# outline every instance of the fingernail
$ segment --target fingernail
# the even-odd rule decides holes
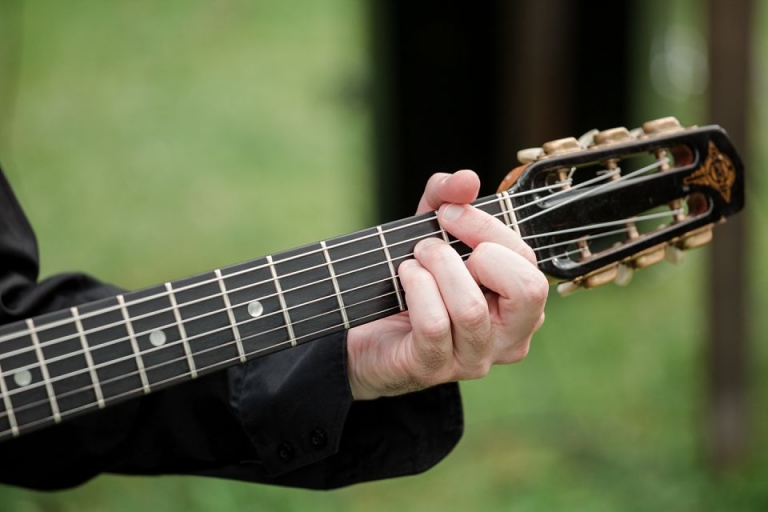
[[[458,219],[462,214],[464,210],[463,205],[451,204],[445,206],[442,212],[442,216],[445,220],[450,221],[454,221]]]

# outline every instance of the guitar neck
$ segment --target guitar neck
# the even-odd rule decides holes
[[[396,273],[400,263],[411,256],[417,241],[436,236],[449,240],[460,254],[467,255],[471,249],[446,235],[431,212],[266,257],[14,323],[0,327],[0,439],[21,435],[67,418],[175,384],[405,310],[405,299]],[[504,217],[507,193],[478,200],[475,205],[492,215]]]
[[[440,227],[433,212],[195,276],[0,327],[0,441],[109,404],[143,394],[404,310],[407,305],[396,273],[400,263],[411,256],[416,242],[431,236],[443,237],[465,256],[471,249],[449,237]],[[590,144],[571,138],[552,141],[522,160],[529,160],[499,194],[477,200],[474,205],[516,229],[537,254],[540,269],[561,283],[563,293],[616,281],[627,282],[627,274],[660,261],[669,253],[678,260],[681,252],[709,242],[713,225],[742,209],[744,202],[743,164],[724,131],[718,126],[684,129],[671,117],[646,123],[640,133],[620,128],[595,133]]]

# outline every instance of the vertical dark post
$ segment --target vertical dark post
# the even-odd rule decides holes
[[[709,345],[710,399],[708,411],[708,428],[709,454],[717,469],[735,468],[743,463],[747,454],[749,410],[747,392],[748,349],[747,336],[747,294],[745,237],[746,217],[739,214],[717,230],[710,263],[710,334]],[[726,128],[735,144],[745,157],[749,157],[746,136],[750,77],[751,26],[753,10],[752,0],[711,0],[709,14],[710,38],[710,112],[712,120]]]
[[[471,168],[479,172],[485,194],[491,193],[506,172],[516,165],[516,150],[557,138],[576,135],[595,127],[607,129],[625,122],[628,106],[628,53],[630,3],[611,0],[490,0],[479,2],[452,0],[393,0],[370,3],[374,40],[376,115],[375,139],[379,171],[377,186],[380,218],[391,219],[411,214],[426,179],[434,172]],[[610,26],[610,38],[604,35]]]
[[[376,139],[379,168],[377,188],[381,219],[392,219],[412,214],[428,176],[437,171],[451,172],[463,168],[475,169],[486,183],[496,138],[496,120],[495,101],[498,95],[497,64],[498,15],[499,1],[463,2],[452,0],[393,0],[372,3],[376,88]]]
[[[502,30],[500,58],[502,90],[498,99],[500,107],[500,131],[502,139],[498,149],[499,168],[509,170],[517,165],[516,152],[525,147],[539,146],[546,141],[573,135],[573,108],[575,101],[574,83],[578,80],[573,74],[580,64],[576,59],[575,28],[573,22],[575,4],[566,0],[539,0],[533,1],[503,3],[501,13]]]

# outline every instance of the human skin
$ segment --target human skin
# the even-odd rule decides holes
[[[452,174],[438,173],[429,179],[416,213],[438,210],[438,222],[446,231],[472,248],[473,252],[466,261],[442,239],[432,238],[420,241],[415,247],[414,258],[401,263],[398,270],[408,309],[404,312],[351,329],[347,339],[349,379],[353,397],[360,400],[403,394],[443,383],[480,378],[487,375],[493,365],[517,363],[527,355],[532,336],[544,321],[544,310],[549,288],[547,280],[537,267],[534,253],[517,233],[492,216],[468,205],[477,198],[480,185],[479,178],[471,171],[464,170]]]

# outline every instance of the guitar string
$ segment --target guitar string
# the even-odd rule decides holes
[[[603,171],[597,177],[549,195],[546,199],[548,200],[584,187],[596,182],[608,180],[613,176],[621,172],[621,168]],[[572,183],[572,178],[557,183],[525,191],[508,194],[509,198],[516,198],[540,192],[553,190]],[[401,226],[396,226],[383,231],[383,235],[389,233],[436,220],[436,212],[427,212],[433,214],[426,217]],[[168,296],[171,292],[166,291],[132,300],[126,303],[126,307]],[[217,282],[219,278],[213,278],[173,289],[174,294]],[[343,246],[379,236],[378,232],[341,242],[327,249],[336,249]],[[80,319],[85,319],[106,313],[119,310],[121,306],[117,305],[82,314]],[[229,278],[267,268],[270,264],[262,264],[256,266],[242,269],[226,275],[225,277]],[[296,259],[323,253],[323,248],[282,259],[275,263],[282,264]],[[499,198],[495,196],[488,196],[488,201],[472,205],[477,208],[490,205],[503,204],[506,198]],[[71,323],[71,319],[62,319],[40,327],[37,332],[57,327]],[[8,335],[0,336],[0,343],[13,339],[17,336],[30,334],[30,330],[21,330]],[[633,173],[645,172],[661,166],[665,159],[662,159]],[[534,202],[529,202],[514,208],[510,211],[516,212],[529,206]],[[616,180],[611,180],[608,184],[614,184],[631,176],[621,176]],[[555,206],[546,211],[557,208],[559,204]],[[585,197],[589,194],[584,194],[579,197]],[[440,234],[442,230],[432,234]],[[253,285],[262,284],[268,280]],[[350,257],[338,260],[342,261]],[[369,252],[379,250],[375,249]]]
[[[181,356],[176,358],[145,367],[143,372],[149,372],[173,364],[187,362],[187,356]],[[100,387],[132,377],[137,377],[142,372],[137,369],[99,382]],[[220,367],[226,367],[239,360],[239,355],[228,359],[220,361],[196,369],[199,373]],[[338,323],[297,337],[296,341],[317,336],[326,331],[332,331],[344,326],[344,323]],[[95,383],[56,395],[59,400],[71,396],[95,390]],[[180,374],[152,383],[153,388],[181,379],[185,379],[193,375],[188,370]],[[13,408],[15,414],[50,403],[47,398]],[[236,339],[225,343],[194,352],[195,357],[235,345]],[[246,353],[248,357],[289,344],[291,340],[286,340]],[[106,403],[143,391],[143,385],[128,391],[104,398]],[[93,366],[93,371],[125,361],[133,360],[135,356],[130,355]],[[346,306],[348,308],[362,305],[366,303],[395,295],[397,291],[392,291]],[[60,412],[63,417],[80,411],[98,406],[98,401]],[[294,325],[313,320],[340,312],[341,308],[335,309],[297,321]],[[85,374],[90,370],[80,370],[52,378],[51,383]],[[399,310],[399,306],[393,306],[360,317],[359,320],[393,311]],[[244,341],[286,328],[284,326],[271,329],[240,339]],[[51,415],[22,425],[27,428],[50,420],[54,417]],[[7,392],[9,397],[24,392],[29,392],[33,386],[28,386]],[[228,325],[196,336],[209,335],[215,332],[229,330],[233,327]],[[257,319],[250,320],[235,324],[239,326]],[[7,416],[7,410],[0,413],[0,418]],[[6,435],[10,430],[0,431],[0,436]],[[471,254],[461,255],[462,259],[468,258]],[[387,278],[377,282],[386,282],[391,279]],[[623,233],[629,230],[616,230]],[[42,386],[39,382],[34,388]],[[598,238],[599,234],[592,237]],[[167,348],[168,346],[156,347]]]
[[[622,232],[624,230],[617,230],[619,231],[612,232],[609,234],[613,234]],[[25,387],[26,388],[20,388],[20,390],[24,390],[27,391],[30,389]],[[558,245],[565,245],[568,243],[562,243],[560,244],[555,244]],[[604,234],[600,236],[608,236],[608,234]],[[69,354],[66,356],[71,357],[72,355],[73,354]],[[332,296],[331,296],[325,298],[330,298],[334,297],[333,294]],[[60,376],[60,378],[64,378],[67,376]],[[634,219],[627,219],[625,222]],[[231,327],[227,326],[226,325],[225,329]],[[19,369],[16,369],[15,372],[19,371]],[[163,347],[161,348],[167,348],[167,346]],[[577,238],[573,241],[578,240]],[[582,195],[586,195],[588,194],[584,194]],[[541,248],[539,249],[543,249],[545,248]],[[560,256],[556,256],[554,257],[558,257]],[[187,319],[187,321],[189,320],[191,319]],[[667,215],[671,215],[671,212],[670,214]],[[579,239],[583,239],[583,236],[582,238]],[[548,245],[547,248],[549,247]],[[303,305],[298,305],[301,306]],[[202,333],[205,334],[207,333]],[[202,352],[197,352],[200,353]]]
[[[598,176],[569,188],[550,194],[546,199],[548,200],[587,186],[593,183],[609,179],[620,172],[620,168],[603,172]],[[510,198],[514,198],[539,192],[552,190],[573,183],[570,178],[555,184],[513,194],[508,194]],[[610,180],[606,185],[614,185],[620,181],[628,179],[638,174],[660,167],[669,158],[664,158],[652,164],[614,180]],[[393,227],[383,231],[384,234],[436,220],[436,213],[425,218],[400,226]],[[163,292],[132,300],[126,303],[126,307],[168,296],[170,292]],[[111,312],[120,310],[120,305],[103,308],[92,312],[84,313],[80,315],[81,320]],[[218,282],[218,277],[174,289],[172,293],[176,293]],[[46,324],[35,329],[38,332],[73,323],[69,318]],[[14,332],[8,335],[0,336],[0,344],[6,341],[14,340],[31,333],[29,329]],[[379,233],[374,233],[336,244],[328,249],[334,249],[352,243],[357,243],[366,239],[377,237]],[[227,278],[267,268],[270,264],[263,264],[258,266],[244,269],[228,274]],[[286,258],[276,263],[280,264],[300,258],[322,253],[323,248]],[[473,206],[478,207],[503,203],[505,198],[496,198]],[[322,264],[281,276],[283,278],[326,266]],[[377,248],[340,259],[336,263],[349,259],[380,250],[382,248]],[[241,288],[228,291],[228,293],[274,281],[274,279],[267,279]],[[511,209],[513,212],[529,207],[532,201]],[[209,299],[222,294],[217,294],[185,303],[187,305],[200,301]],[[588,191],[577,196],[576,199],[585,197],[595,191]],[[564,205],[561,203],[543,211],[548,212]],[[526,236],[523,240],[537,238],[542,235]],[[440,234],[442,229],[429,235]],[[388,246],[393,247],[406,241]],[[504,212],[494,216],[504,216]],[[523,223],[523,219],[516,224]],[[86,331],[86,335],[93,331]],[[588,225],[583,229],[589,229]],[[150,314],[160,313],[156,311]]]
[[[336,295],[334,294],[302,303],[287,309],[293,309],[306,306],[311,303],[336,297]],[[563,242],[554,245],[565,245],[581,240],[606,236],[621,232],[623,231],[616,231],[603,234],[596,236],[584,238],[574,239],[568,242]],[[123,337],[100,345],[95,347],[90,347],[91,350],[97,350],[102,348],[106,348],[106,346],[127,340],[130,337]],[[78,351],[77,353],[73,352],[54,358],[49,359],[48,362],[54,362],[58,360],[65,359],[79,355],[84,354],[84,351]],[[138,333],[134,336],[139,337],[150,332],[157,330],[175,326],[177,322],[174,323],[158,326],[152,329]],[[183,321],[187,322],[207,316],[225,311],[228,309],[219,309],[194,317],[188,318]],[[24,367],[15,368],[10,374],[11,375],[27,369],[35,368],[42,365],[38,364],[28,365]],[[29,350],[27,349],[21,349],[4,355],[4,357],[10,357]],[[610,224],[623,224],[629,221],[642,220],[638,218],[630,218],[622,221],[617,221]],[[93,331],[104,330],[112,326],[123,325],[125,322],[117,322],[107,327],[102,326],[101,329],[91,330]],[[575,253],[573,250],[572,252],[564,255],[557,255],[546,260],[541,260],[542,263],[553,259]],[[158,314],[163,311],[168,311],[174,308],[166,308],[165,310],[155,311],[150,314],[142,316],[153,316]],[[45,345],[50,345],[62,340],[62,338],[47,341]],[[148,353],[155,349],[140,350],[141,355]],[[249,321],[253,321],[266,317],[262,316],[254,319],[250,319],[240,323],[241,324]],[[74,339],[78,337],[78,335],[73,335],[63,338],[66,339]],[[158,349],[167,348],[173,344],[159,346]],[[206,333],[201,333],[203,334],[194,337],[186,338],[185,339],[190,340],[200,336],[206,335]],[[349,292],[362,288],[367,286],[362,286],[346,291]],[[670,212],[662,215],[670,216],[678,212]],[[234,307],[238,307],[245,304],[245,302],[231,306]],[[302,285],[302,286],[291,289],[286,291],[294,290],[309,285]],[[379,263],[377,264],[368,266],[367,268],[373,267],[383,264]],[[539,250],[543,250],[550,247],[550,246],[539,248]],[[175,344],[183,343],[185,340],[180,340]],[[188,306],[191,303],[186,303],[180,307]],[[388,277],[379,281],[380,282],[387,281]],[[378,282],[368,283],[368,285],[378,284]],[[410,253],[403,256],[403,258],[410,256]],[[207,300],[214,297],[208,297],[203,300]],[[282,311],[278,311],[271,314],[277,314]],[[330,279],[327,278],[320,281],[326,281]],[[86,334],[90,333],[90,331],[85,331]],[[263,299],[271,296],[261,297]],[[414,239],[408,240],[413,242]],[[406,242],[398,242],[402,244]],[[361,270],[357,269],[356,272]]]
[[[226,367],[240,359],[239,356],[222,361],[219,361],[213,364],[198,369],[200,372],[219,367]],[[81,393],[88,390],[95,390],[95,384],[91,384],[86,387],[56,395],[58,400],[67,396]],[[125,374],[100,382],[101,386],[133,376],[138,375],[140,371],[135,371]],[[187,377],[192,374],[187,372],[159,381],[153,382],[152,385],[156,387],[165,383]],[[146,371],[148,371],[174,363],[185,361],[187,357],[183,356],[170,361],[166,361],[146,368]],[[72,414],[84,409],[92,408],[99,403],[91,403],[61,412],[64,416]],[[194,353],[198,357],[203,354],[214,350],[218,350],[226,346],[230,346],[237,341],[233,341],[205,349]],[[141,391],[141,387],[109,397],[106,400],[110,402],[118,399]],[[344,324],[337,324],[299,337],[298,339],[315,336],[325,331],[331,330],[341,326]],[[49,404],[50,400],[42,400],[35,403],[25,405],[14,409],[17,412],[44,404]],[[255,351],[249,352],[248,356],[287,344],[290,341],[283,341]],[[375,312],[360,318],[361,319],[379,314],[385,313],[390,310],[395,311],[400,308],[396,306],[384,310]],[[40,420],[25,423],[24,427],[29,428],[35,424],[40,422],[49,421],[53,416],[49,416]],[[396,292],[390,292],[390,293],[364,301],[365,302],[393,294]],[[265,332],[261,332],[255,335],[243,339],[250,339],[265,334]],[[25,391],[29,391],[29,388],[23,388],[10,393]],[[321,314],[301,321],[310,320],[326,314]],[[60,380],[71,376],[60,376],[56,379]],[[226,326],[222,329],[229,329],[231,326]],[[0,416],[6,415],[6,413],[1,413]],[[128,359],[134,358],[129,355]],[[109,362],[114,364],[114,361]]]
[[[316,298],[290,307],[283,310],[277,310],[262,316],[245,320],[213,329],[166,344],[141,350],[138,355],[144,356],[173,347],[183,345],[184,340],[191,341],[230,329],[234,326],[238,327],[289,311],[325,300],[336,299],[336,294]],[[77,350],[68,353],[46,359],[46,365],[74,357],[86,354],[86,350]],[[136,354],[131,354],[92,366],[94,370],[103,368],[112,363],[117,364],[124,361],[136,359]],[[101,349],[130,340],[130,336],[124,336],[90,348],[91,353]],[[585,239],[592,240],[627,232],[629,228],[613,231],[608,233],[577,238],[570,241],[572,243]],[[391,281],[389,276],[348,290],[344,293],[353,292]],[[55,382],[90,372],[90,368],[84,369],[52,378],[49,382]],[[34,363],[14,368],[8,375],[13,375],[21,371],[37,369],[40,363]],[[388,296],[396,292],[389,292],[360,302],[344,305],[346,310],[373,300]],[[224,308],[183,320],[189,322],[213,314],[226,312],[228,308]],[[17,389],[10,393],[25,391],[44,384],[39,382],[32,385]],[[293,322],[294,325],[323,316],[324,313]],[[266,334],[286,327],[282,326],[260,332],[260,334]],[[571,253],[567,252],[540,261],[545,262]],[[153,330],[174,327],[176,323],[157,327]],[[152,331],[144,331],[134,335],[138,338]],[[341,307],[327,312],[331,313],[341,311]],[[461,255],[462,259],[468,258],[470,255]],[[201,352],[194,352],[194,356]],[[172,360],[168,363],[176,361]]]
[[[516,198],[544,191],[548,191],[560,188],[558,192],[550,194],[546,199],[551,200],[559,196],[601,181],[608,181],[601,186],[574,197],[567,202],[558,204],[551,208],[538,212],[537,216],[585,197],[597,191],[633,177],[656,169],[669,162],[669,158],[665,157],[651,164],[613,180],[610,178],[621,173],[621,168],[602,171],[596,177],[568,188],[562,189],[565,185],[569,185],[574,181],[570,177],[557,183],[529,190],[507,194],[511,198]],[[171,292],[167,291],[132,300],[126,303],[126,307],[163,297],[217,282],[218,278],[214,278],[176,288]],[[437,219],[435,212],[427,217],[401,226],[397,226],[383,231],[382,235],[426,222],[430,222]],[[122,307],[118,305],[82,314],[81,320],[118,310]],[[379,233],[374,233],[335,244],[331,249],[335,249],[351,243],[358,243],[363,240],[378,237]],[[269,264],[264,264],[253,267],[247,268],[228,274],[225,278],[229,278],[246,273],[268,268]],[[36,329],[38,333],[42,331],[71,323],[72,319],[64,319],[59,321],[52,322]],[[323,248],[283,259],[276,263],[281,264],[289,261],[322,253]],[[0,336],[0,344],[11,339],[19,339],[12,336],[23,336],[32,332],[21,330],[5,336]],[[489,195],[489,200],[483,203],[473,204],[478,208],[489,205],[501,204],[506,200],[502,198],[491,199]],[[533,202],[529,202],[512,208],[510,212],[516,212],[530,206]],[[336,263],[381,249],[377,248],[366,252],[339,259]],[[282,276],[283,278],[324,266],[319,265]],[[248,286],[258,286],[271,280],[265,280]],[[519,220],[516,225],[522,224],[533,216]],[[524,240],[539,237],[543,235],[525,236]],[[442,228],[437,232],[431,234],[439,234],[443,232]],[[213,296],[195,300],[206,300]],[[503,212],[495,216],[503,216]]]
[[[628,228],[592,235],[579,237],[534,249],[534,253],[558,246],[569,245],[577,242],[597,239],[628,232]],[[667,212],[652,214],[603,223],[599,227],[607,227],[663,217],[669,217],[683,212],[679,209]],[[336,298],[338,294],[334,293],[303,302],[299,304],[241,322],[236,325],[258,320],[325,300]],[[112,328],[126,325],[125,319],[108,324],[101,325],[97,328],[83,331],[82,336],[105,331]],[[42,349],[61,342],[78,339],[81,333],[77,333],[48,340],[40,344]],[[130,334],[89,348],[90,353],[101,349],[132,339]],[[226,307],[208,311],[199,315],[182,319],[186,323],[228,311],[230,307]],[[134,333],[135,339],[155,331],[174,327],[179,323],[175,321]],[[131,317],[131,322],[144,318],[160,315],[174,310],[173,306]],[[385,262],[380,262],[336,275],[337,278],[369,270],[388,264]],[[284,290],[284,294],[308,287],[331,281],[332,276]],[[46,364],[86,353],[85,350],[78,350],[59,356],[46,359]],[[346,290],[343,293],[350,293],[377,284],[391,280],[391,276]],[[179,305],[177,309],[185,308],[195,303],[222,297],[223,293],[218,293]],[[29,352],[33,349],[26,347],[2,354],[1,358],[8,358]],[[39,362],[15,368],[10,375],[29,369],[39,367]],[[431,233],[389,245],[392,246],[425,238],[435,234]],[[538,263],[544,263],[576,252],[572,252],[538,260]],[[172,345],[168,344],[151,349],[141,350],[139,356]],[[231,304],[231,309],[244,306],[254,301],[247,301]],[[257,285],[250,285],[227,291],[228,295]],[[259,297],[262,300],[277,297],[277,292]],[[408,253],[398,257],[405,259],[414,254]],[[461,243],[457,239],[448,244],[450,245]],[[191,340],[204,334],[185,338]],[[579,230],[590,229],[590,225]],[[173,343],[184,343],[181,341]]]
[[[135,359],[135,355],[130,354],[119,358],[92,366],[94,371],[105,367],[116,365],[122,362]],[[172,364],[187,361],[187,356],[182,356],[143,368],[145,372]],[[88,368],[53,377],[49,382],[56,382],[88,373],[92,370]],[[127,378],[139,375],[142,371],[137,370],[98,382],[102,386]],[[57,399],[63,398],[89,390],[95,389],[95,382],[84,387],[57,394]],[[194,352],[195,357],[209,352],[231,346],[238,342],[235,340]],[[190,340],[204,336],[209,336],[214,333],[232,329],[232,325],[228,324],[222,327],[204,332],[185,339]],[[293,323],[295,325],[339,312],[342,310],[338,308],[306,318]],[[345,305],[347,309],[375,300],[394,295],[396,291],[392,291],[353,304]],[[141,355],[146,355],[155,351],[168,348],[183,343],[183,339],[170,344],[141,351]],[[33,386],[27,386],[8,392],[8,397],[40,387],[45,383],[37,383]],[[43,404],[47,404],[49,400],[42,400],[14,408],[15,413]],[[300,336],[298,339],[316,336],[322,332],[342,326],[344,324],[337,324],[332,326]],[[285,328],[284,326],[279,326],[241,339],[248,340]],[[290,342],[289,340],[271,345],[255,351],[249,352],[248,356],[283,345]],[[542,261],[546,261],[571,254],[581,252],[577,250],[557,255]],[[50,362],[71,357],[76,354],[70,353],[47,361]],[[369,284],[357,288],[362,288],[391,280],[386,278]],[[240,326],[253,321],[259,320],[261,318],[255,318],[234,324]],[[400,309],[393,307],[367,315],[361,318],[382,313],[391,309]],[[615,230],[612,234],[627,232],[628,228],[623,230]],[[609,235],[605,234],[590,236],[593,239]],[[192,373],[185,373],[173,378],[188,376]],[[470,257],[470,254],[460,256],[464,259]],[[334,296],[327,296],[316,300],[332,298]],[[15,368],[13,373],[19,372],[22,368]],[[154,387],[163,381],[153,383]],[[31,365],[28,367],[33,368],[39,365]],[[0,413],[1,417],[7,413]],[[574,239],[581,240],[585,238]],[[303,305],[293,307],[299,307]]]
[[[333,299],[338,296],[334,294],[321,296],[290,307],[235,323],[238,327],[245,324],[263,319],[325,300]],[[568,245],[584,240],[593,240],[628,232],[628,228],[604,233],[580,237],[541,248],[541,250],[555,246]],[[91,353],[131,339],[131,336],[123,336],[88,348]],[[187,323],[213,315],[227,312],[230,308],[226,307],[212,310],[199,315],[183,319]],[[344,293],[349,293],[379,284],[391,281],[391,275],[344,291]],[[160,325],[150,329],[133,333],[135,338],[139,338],[154,331],[174,327],[178,324],[174,322]],[[85,350],[79,350],[46,359],[46,364],[85,354]],[[79,338],[79,334],[75,334],[53,339],[41,344],[42,349],[62,341],[74,340]],[[141,350],[139,355],[143,355],[178,344],[183,344],[182,340],[155,347]],[[83,334],[104,331],[111,328],[125,325],[125,321],[118,321],[90,331],[83,331]],[[27,347],[3,354],[1,358],[9,358],[31,351]],[[33,363],[28,365],[15,368],[8,375],[39,367],[40,363]],[[166,312],[170,312],[174,309],[170,307],[144,315],[132,317],[132,321],[139,318],[153,316]],[[348,273],[336,275],[338,277],[384,265],[387,263],[375,263]],[[215,330],[184,338],[189,341],[216,332]],[[539,260],[539,264],[549,261],[563,255],[556,255],[550,258]],[[252,301],[233,304],[232,309],[244,306]],[[332,278],[325,278],[314,282],[310,285],[330,281]],[[285,291],[289,292],[309,285],[302,285]],[[276,294],[260,297],[262,299],[274,297]],[[671,211],[666,216],[672,216],[677,212]],[[215,298],[223,294],[218,294],[205,299]],[[401,257],[406,258],[413,254],[409,253]],[[184,303],[180,308],[187,306],[191,303]],[[351,307],[355,304],[344,306]],[[623,223],[627,221],[617,221]],[[455,241],[450,244],[459,242]]]

